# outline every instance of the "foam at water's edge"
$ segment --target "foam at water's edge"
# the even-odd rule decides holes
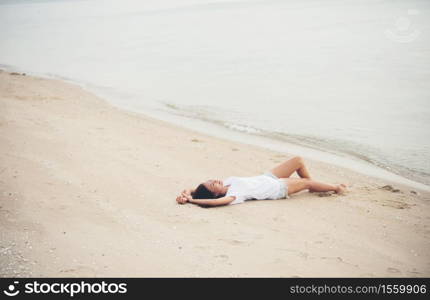
[[[426,173],[420,174],[412,170],[403,167],[399,165],[394,165],[389,162],[384,162],[358,151],[362,145],[346,145],[345,141],[330,140],[318,138],[318,137],[272,132],[247,125],[224,121],[212,118],[205,114],[203,115],[189,111],[186,108],[168,103],[164,103],[168,113],[177,115],[183,117],[197,119],[218,125],[234,131],[246,134],[258,136],[285,143],[297,145],[305,148],[312,149],[319,152],[329,153],[337,157],[341,157],[348,159],[361,161],[382,169],[386,171],[415,182],[428,186],[430,182],[428,182],[430,175]],[[345,144],[342,147],[338,144]]]

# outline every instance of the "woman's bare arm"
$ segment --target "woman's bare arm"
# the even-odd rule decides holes
[[[207,206],[219,206],[226,205],[235,200],[235,197],[233,196],[225,196],[220,198],[214,199],[192,199],[194,198],[188,199],[188,202],[200,205]]]

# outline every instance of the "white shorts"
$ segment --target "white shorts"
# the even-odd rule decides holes
[[[288,193],[288,186],[286,182],[282,180],[271,172],[272,171],[268,171],[262,174],[278,180],[280,182],[278,195],[276,199],[280,199],[289,198]]]

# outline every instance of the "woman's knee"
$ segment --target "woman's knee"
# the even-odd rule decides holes
[[[295,156],[291,159],[294,160],[297,164],[301,165],[304,165],[304,159],[300,156]]]

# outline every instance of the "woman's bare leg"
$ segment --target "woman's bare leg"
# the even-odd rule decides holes
[[[298,156],[296,156],[289,160],[282,163],[271,170],[272,173],[276,176],[280,178],[289,178],[295,171],[300,176],[298,177],[310,179],[311,178],[302,158]]]
[[[285,178],[280,180],[282,180],[286,182],[288,186],[288,195],[289,195],[305,190],[309,190],[309,192],[326,192],[333,191],[339,194],[344,193],[346,189],[346,185],[342,184],[336,185],[324,183],[304,178]]]

